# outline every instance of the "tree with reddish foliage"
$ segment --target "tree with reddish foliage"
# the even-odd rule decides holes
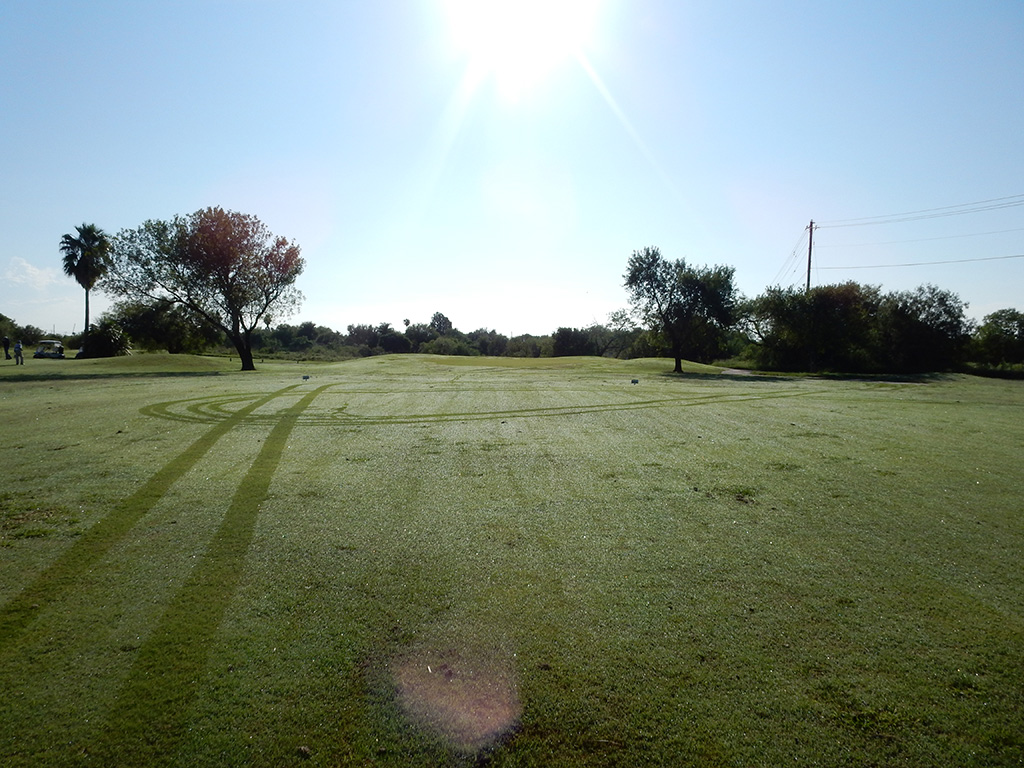
[[[177,216],[171,221],[149,220],[136,229],[122,231],[115,237],[110,271],[102,286],[108,292],[134,301],[165,302],[181,305],[204,322],[224,332],[239,354],[243,370],[254,370],[251,337],[258,324],[289,315],[298,308],[303,295],[293,285],[305,266],[298,245],[274,234],[256,217],[212,206],[187,216]]]

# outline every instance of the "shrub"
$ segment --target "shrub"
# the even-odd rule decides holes
[[[472,356],[480,354],[478,350],[473,347],[464,339],[459,339],[448,336],[443,336],[421,345],[419,352],[427,354],[447,355],[456,356]]]
[[[78,357],[97,358],[111,357],[131,354],[131,346],[127,336],[115,321],[107,317],[103,317],[98,323],[91,326],[90,331],[86,338],[85,345]]]

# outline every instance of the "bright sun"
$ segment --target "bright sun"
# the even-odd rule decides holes
[[[597,11],[598,0],[445,0],[445,8],[453,41],[460,53],[466,57],[471,77],[481,82],[490,76],[502,97],[515,101],[538,85],[550,72],[564,61],[577,55],[590,36]]]

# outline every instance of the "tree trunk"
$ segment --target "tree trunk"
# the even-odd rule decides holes
[[[250,371],[255,369],[252,352],[251,349],[244,348],[239,350],[239,353],[242,365],[241,370],[244,371]]]
[[[85,288],[85,322],[80,348],[84,357],[88,357],[89,349],[89,344],[88,340],[89,334],[89,290]]]
[[[672,341],[671,345],[674,361],[673,373],[682,373],[683,346],[680,339],[673,334],[671,337]]]
[[[255,370],[250,341],[248,337],[240,333],[238,334],[233,334],[229,337],[238,352],[241,362],[241,371],[248,371]]]

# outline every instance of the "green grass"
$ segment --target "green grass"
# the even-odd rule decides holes
[[[111,361],[34,361],[0,368],[0,740],[0,765],[92,765],[451,765],[536,766],[1017,765],[1024,759],[1024,523],[1020,495],[1024,405],[1023,382],[955,376],[900,380],[723,375],[705,366],[675,377],[664,360],[383,357],[336,364],[267,363],[249,375],[218,359],[147,355]],[[506,720],[512,726],[496,741],[489,735]]]

